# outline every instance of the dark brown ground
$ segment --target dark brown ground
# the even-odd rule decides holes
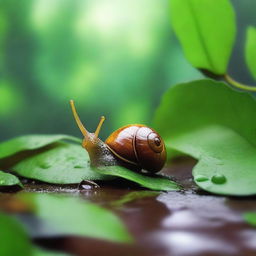
[[[92,256],[96,255],[137,256],[149,255],[160,256],[181,256],[234,255],[245,256],[256,255],[256,229],[245,223],[242,217],[243,212],[256,211],[256,197],[234,198],[210,195],[198,189],[193,183],[191,177],[191,168],[196,163],[192,160],[180,159],[169,168],[165,169],[163,172],[174,176],[186,188],[181,192],[158,193],[141,198],[134,197],[132,201],[124,203],[119,201],[126,195],[134,191],[142,191],[130,184],[115,181],[107,184],[100,184],[100,189],[86,183],[80,186],[62,187],[30,184],[25,187],[26,191],[46,191],[70,193],[78,192],[82,197],[114,211],[123,221],[136,240],[136,244],[132,245],[117,244],[94,239],[77,237],[63,237],[49,236],[45,230],[34,225],[35,220],[22,220],[29,229],[31,235],[36,243],[46,248],[64,251],[76,255],[87,255]],[[6,196],[4,192],[0,198]]]

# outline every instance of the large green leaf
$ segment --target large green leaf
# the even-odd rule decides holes
[[[17,185],[22,186],[22,185],[17,177],[9,173],[5,173],[7,172],[0,171],[0,187],[3,186],[10,186]]]
[[[226,73],[228,63],[233,46],[236,32],[235,17],[234,11],[229,0],[170,0],[171,14],[171,22],[174,30],[183,48],[186,57],[191,63],[195,67],[209,70],[215,74],[219,74],[221,75]]]
[[[245,53],[247,65],[250,71],[254,78],[255,80],[256,78],[256,28],[249,26],[247,30],[246,42],[245,49]]]
[[[240,195],[245,195],[256,194],[256,129],[256,101],[248,94],[235,91],[229,88],[223,83],[206,79],[177,85],[170,89],[165,95],[159,108],[156,113],[154,123],[156,128],[163,136],[166,142],[168,150],[174,149],[192,156],[200,160],[193,170],[195,181],[200,187],[210,192],[219,194]]]
[[[61,135],[28,135],[22,136],[5,141],[1,143],[0,144],[0,159],[3,158],[10,156],[22,151],[28,150],[32,150],[40,148],[48,145],[61,140],[70,140],[78,142],[81,142],[81,140],[75,137],[67,135],[63,135],[59,134]]]
[[[25,177],[42,181],[51,183],[60,184],[67,184],[78,183],[84,180],[102,180],[108,177],[104,176],[96,172],[91,169],[89,161],[89,157],[86,151],[79,145],[69,144],[60,142],[58,146],[25,159],[20,162],[13,167],[13,171],[22,176]]]
[[[16,255],[23,256],[28,256],[32,255],[32,247],[26,233],[18,222],[14,219],[4,214],[0,213],[0,239],[1,243],[0,250],[0,255],[3,256],[12,256]]]
[[[23,194],[20,198],[26,201],[32,203],[34,209],[34,213],[41,219],[50,224],[53,230],[63,235],[73,235],[86,236],[94,238],[98,238],[118,242],[132,242],[133,239],[117,216],[116,216],[110,211],[96,205],[75,197],[59,195],[41,194]]]
[[[44,251],[36,247],[34,247],[28,236],[26,232],[18,221],[13,218],[6,215],[7,214],[0,213],[0,239],[1,243],[0,250],[0,256],[12,256],[16,255],[23,256],[68,256],[68,254],[53,252],[48,251]]]
[[[95,172],[96,171],[102,174],[107,175],[118,177],[120,177],[134,182],[142,186],[153,190],[166,191],[179,190],[180,186],[176,183],[168,178],[156,175],[151,177],[149,176],[144,175],[134,171],[132,171],[120,166],[109,166],[105,167],[101,167],[95,168]]]

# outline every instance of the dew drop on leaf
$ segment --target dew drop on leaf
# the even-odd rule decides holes
[[[79,165],[75,165],[74,168],[85,168],[85,166]]]
[[[203,182],[208,180],[208,177],[207,177],[203,175],[196,175],[195,178],[196,181],[199,182]]]
[[[47,169],[51,167],[51,164],[50,164],[46,162],[43,162],[38,165],[43,169]]]
[[[216,175],[212,176],[211,181],[216,184],[222,184],[226,182],[226,177],[224,175],[220,174],[214,174]]]

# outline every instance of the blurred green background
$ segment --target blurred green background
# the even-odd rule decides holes
[[[79,131],[74,122],[68,103],[69,99],[74,99],[82,120],[90,131],[94,131],[100,116],[105,115],[107,120],[102,131],[101,137],[105,138],[111,131],[129,123],[139,123],[150,124],[153,113],[166,89],[173,84],[202,77],[202,75],[187,62],[173,33],[170,24],[168,0],[0,0],[0,140],[4,140],[14,136],[32,133],[64,133],[80,136]],[[253,81],[245,65],[243,54],[246,26],[251,25],[256,26],[256,0],[233,0],[232,2],[236,10],[238,26],[237,40],[229,68],[231,75],[238,80],[252,84]]]

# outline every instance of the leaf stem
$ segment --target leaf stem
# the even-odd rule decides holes
[[[243,84],[235,80],[227,74],[225,74],[224,77],[225,81],[229,84],[239,89],[247,91],[256,92],[256,86],[252,86]]]

